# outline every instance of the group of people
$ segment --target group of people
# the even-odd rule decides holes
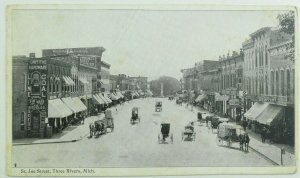
[[[244,134],[239,134],[239,140],[240,146],[240,150],[248,151],[248,150],[250,139],[249,135],[246,133]]]

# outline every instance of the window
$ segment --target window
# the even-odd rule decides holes
[[[265,46],[265,65],[268,65],[268,53],[267,46]]]
[[[279,93],[279,73],[280,72],[276,71],[276,86],[275,84],[276,90],[276,94],[278,97]]]
[[[265,94],[268,95],[268,76],[266,74],[265,79]]]
[[[289,85],[291,85],[290,80],[290,70],[287,70],[287,95],[289,95],[291,91],[290,90],[291,86]]]
[[[25,129],[25,112],[21,112],[20,123],[20,130],[24,131]]]
[[[274,79],[274,71],[272,71],[271,74],[271,95],[274,95],[274,84],[275,86]]]
[[[24,79],[23,77],[24,85],[24,89],[23,87],[24,91],[25,92],[26,92],[27,86],[27,74],[25,72],[23,75]]]
[[[281,75],[280,79],[281,85],[281,96],[284,96],[285,95],[284,88],[284,80],[285,82],[284,77],[284,72],[285,71],[281,70]]]

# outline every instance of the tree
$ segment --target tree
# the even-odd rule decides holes
[[[288,49],[289,53],[285,55],[285,58],[294,61],[295,57],[295,47],[294,49],[295,43],[295,13],[294,11],[290,11],[288,12],[283,14],[279,14],[277,18],[278,18],[279,22],[279,25],[280,31],[285,33],[291,35],[292,39],[292,43],[290,43],[287,47],[287,51]]]
[[[168,95],[172,95],[179,90],[180,90],[180,82],[175,78],[167,76],[163,76],[156,80],[150,81],[150,88],[154,95],[159,96],[160,96],[161,92],[161,83],[163,83],[163,92],[165,96]]]

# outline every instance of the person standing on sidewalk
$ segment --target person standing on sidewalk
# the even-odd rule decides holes
[[[247,132],[246,134],[245,132],[244,137],[245,151],[249,152],[248,151],[249,143],[250,142],[250,138]]]
[[[265,125],[262,129],[261,133],[262,143],[266,142],[265,141],[266,134],[266,130]]]
[[[246,131],[247,125],[248,124],[245,118],[244,118],[242,123],[244,131]]]
[[[239,140],[240,146],[240,150],[245,150],[243,148],[244,140],[244,136],[241,134],[239,134]]]

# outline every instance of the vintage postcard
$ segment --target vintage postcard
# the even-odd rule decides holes
[[[297,159],[297,109],[296,68],[298,53],[297,24],[298,14],[296,8],[291,6],[259,6],[141,5],[7,5],[6,17],[7,23],[6,87],[9,92],[6,96],[7,145],[6,174],[13,176],[135,176],[221,174],[295,174]]]

